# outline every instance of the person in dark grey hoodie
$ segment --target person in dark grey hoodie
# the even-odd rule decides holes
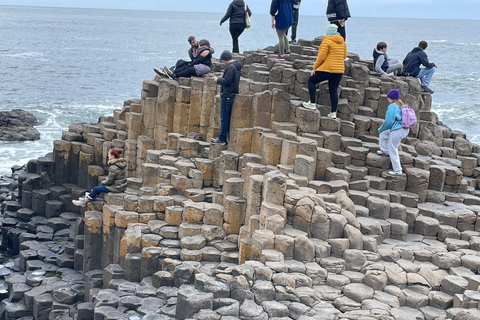
[[[219,59],[227,66],[222,77],[213,77],[213,80],[217,83],[221,85],[221,90],[220,94],[221,98],[221,113],[220,117],[221,125],[221,130],[218,138],[212,138],[210,143],[226,144],[229,134],[231,112],[235,96],[239,91],[239,85],[241,74],[241,65],[238,60],[234,60],[232,55],[228,50],[224,50]]]
[[[239,48],[238,39],[245,29],[245,16],[247,13],[251,17],[252,13],[250,9],[245,3],[244,0],[233,0],[230,4],[224,17],[221,19],[220,24],[221,26],[226,20],[230,19],[230,25],[229,30],[232,36],[233,48],[232,53],[239,53]]]

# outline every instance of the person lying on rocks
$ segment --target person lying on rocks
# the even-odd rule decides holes
[[[211,60],[213,52],[213,49],[210,48],[210,44],[208,40],[203,39],[198,42],[198,49],[192,52],[196,55],[191,55],[192,61],[188,62],[177,62],[175,68],[169,68],[166,66],[162,69],[154,68],[154,70],[157,75],[166,77],[172,79],[182,77],[201,76],[211,71]]]
[[[121,153],[122,155],[122,150],[114,148],[111,148],[108,153],[108,164],[109,166],[107,179],[103,181],[98,186],[94,187],[90,193],[86,192],[84,197],[79,198],[79,200],[73,200],[72,202],[75,206],[79,206],[84,207],[86,203],[92,201],[101,193],[106,193],[111,192],[120,193],[125,191],[127,187],[127,179],[126,174],[127,160],[124,158],[120,158]]]

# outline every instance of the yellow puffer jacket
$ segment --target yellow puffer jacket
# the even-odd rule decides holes
[[[342,73],[343,75],[345,69],[344,60],[347,56],[347,51],[346,44],[342,36],[338,34],[334,35],[326,36],[323,39],[318,51],[317,59],[314,65],[314,71],[322,71],[332,73]]]

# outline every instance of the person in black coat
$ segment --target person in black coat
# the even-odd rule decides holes
[[[213,80],[217,83],[221,85],[220,98],[221,96],[221,116],[220,114],[221,129],[218,138],[212,138],[210,143],[226,144],[228,139],[230,127],[230,120],[232,108],[236,94],[238,94],[242,66],[238,60],[234,60],[232,55],[227,49],[221,53],[220,60],[227,66],[222,77],[213,77]]]
[[[438,66],[437,64],[429,61],[428,57],[424,51],[427,48],[428,44],[426,41],[420,41],[417,47],[413,48],[413,51],[409,52],[403,61],[404,73],[405,76],[412,76],[420,79],[422,87],[423,92],[433,93],[435,92],[428,87],[435,71]],[[425,68],[421,68],[422,64]]]
[[[224,17],[221,19],[220,24],[221,26],[226,20],[230,19],[230,25],[229,30],[232,37],[233,47],[232,53],[239,53],[239,48],[238,39],[245,29],[245,14],[252,15],[250,8],[245,4],[244,0],[233,0],[230,4]]]
[[[346,20],[351,17],[349,10],[348,5],[346,0],[328,0],[328,3],[326,13],[327,18],[330,23],[337,25],[338,31],[346,41],[345,22]]]

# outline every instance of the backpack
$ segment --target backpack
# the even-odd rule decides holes
[[[417,124],[417,117],[414,110],[410,108],[406,103],[403,107],[400,107],[402,116],[401,123],[402,127],[407,128],[412,128],[416,126]]]

